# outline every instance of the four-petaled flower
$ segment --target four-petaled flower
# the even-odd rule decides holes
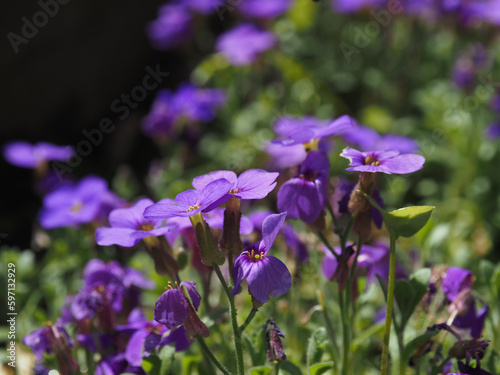
[[[350,160],[350,167],[345,169],[348,171],[353,171],[374,173],[397,174],[405,174],[414,172],[418,170],[422,169],[425,159],[423,156],[415,154],[402,154],[398,151],[370,151],[362,152],[352,148],[348,147],[339,155]]]
[[[224,179],[218,179],[209,183],[202,190],[188,190],[178,194],[174,201],[169,200],[165,202],[160,202],[146,208],[143,215],[147,219],[163,219],[175,217],[190,217],[196,215],[201,212],[209,211],[215,208],[213,205],[215,202],[224,203],[219,200],[225,196],[229,199],[228,192],[233,188],[234,184]]]
[[[3,153],[6,160],[10,163],[17,166],[25,168],[35,168],[48,161],[68,161],[74,153],[73,149],[69,146],[58,146],[45,142],[41,142],[34,145],[21,141],[15,141],[7,144],[4,148]]]
[[[152,200],[145,198],[138,200],[131,208],[116,209],[111,212],[109,216],[109,220],[111,227],[102,227],[97,229],[95,233],[96,241],[100,246],[107,246],[115,244],[125,247],[130,247],[134,246],[146,237],[155,237],[167,234],[172,228],[162,225],[163,220],[157,220],[153,219],[149,220],[143,217],[143,213],[146,208],[155,204]]]
[[[287,213],[283,212],[284,213],[271,215],[264,220],[262,230],[262,240],[254,244],[245,250],[235,261],[233,270],[234,288],[230,295],[236,295],[240,290],[240,283],[246,278],[248,285],[249,291],[254,298],[262,303],[269,302],[270,296],[275,297],[285,294],[291,286],[291,275],[284,263],[277,258],[267,255],[275,239],[285,220]]]

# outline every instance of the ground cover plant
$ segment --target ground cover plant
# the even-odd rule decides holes
[[[2,277],[9,282],[6,308],[16,314],[14,350],[10,349],[9,325],[1,333],[8,347],[2,359],[6,371],[21,374],[247,374],[258,375],[281,374],[500,374],[500,173],[500,114],[500,0],[443,1],[318,0],[178,0],[165,3],[144,29],[152,49],[175,56],[191,68],[184,82],[171,86],[160,68],[148,68],[142,91],[156,78],[153,103],[137,125],[162,157],[148,161],[144,178],[115,170],[111,176],[82,175],[79,168],[88,151],[112,126],[104,121],[77,145],[11,140],[3,145],[3,158],[10,164],[33,171],[33,190],[40,196],[40,208],[32,229],[39,250],[2,246]]]

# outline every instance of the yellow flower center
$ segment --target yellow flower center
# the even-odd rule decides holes
[[[312,151],[316,151],[320,148],[318,148],[319,139],[315,138],[317,139],[314,139],[309,142],[303,144],[304,147],[306,152]]]
[[[190,207],[187,209],[187,212],[189,212],[200,208],[200,206],[196,204],[192,206],[188,206]]]
[[[265,257],[264,252],[256,252],[255,250],[251,250],[251,252],[247,254],[252,262],[256,262],[263,259]]]
[[[241,192],[241,189],[231,189],[229,192],[229,194],[233,194]]]
[[[364,164],[366,165],[370,165],[379,166],[380,164],[380,162],[371,156],[367,156],[365,159]]]
[[[83,208],[83,203],[79,202],[81,203],[74,204],[71,209],[71,212],[74,213],[78,212],[79,211]]]
[[[144,223],[139,225],[138,230],[149,231],[150,231],[155,228],[154,227],[151,223]]]

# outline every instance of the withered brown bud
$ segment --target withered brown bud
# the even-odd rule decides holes
[[[275,319],[270,318],[267,322],[266,334],[267,354],[267,360],[273,362],[277,360],[284,360],[287,358],[282,345],[281,338],[284,338],[285,336],[279,329],[274,320]]]

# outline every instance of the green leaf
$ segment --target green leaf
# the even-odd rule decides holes
[[[280,369],[281,369],[280,373],[286,373],[290,375],[302,375],[302,372],[300,368],[299,367],[288,360],[285,360],[281,362]]]
[[[271,374],[272,370],[272,368],[271,367],[263,366],[257,366],[259,367],[254,367],[249,369],[249,373],[252,375],[267,375]]]
[[[376,277],[382,290],[384,294],[385,301],[387,301],[387,286],[385,282],[380,275],[376,274]]]
[[[326,330],[324,327],[319,327],[321,328],[316,329],[313,333],[309,339],[307,351],[307,363],[309,367],[321,361],[321,358],[324,352],[326,346],[328,342],[328,338]]]
[[[431,214],[435,207],[436,206],[413,206],[399,209],[389,212],[379,206],[377,202],[372,197],[367,194],[363,194],[378,211],[382,214],[384,222],[389,231],[395,234],[396,238],[400,236],[405,237],[411,237],[423,228],[429,219]]]
[[[334,364],[333,361],[328,361],[330,362],[325,362],[317,363],[312,366],[310,366],[308,370],[310,375],[320,375],[332,368]]]
[[[398,280],[396,283],[394,292],[396,301],[401,315],[401,323],[399,328],[404,331],[406,325],[414,311],[428,290],[428,286],[431,275],[431,271],[428,267],[424,269],[420,269],[410,276],[409,281],[403,280]]]
[[[148,375],[160,375],[161,373],[161,361],[159,357],[155,355],[151,355],[150,357],[144,358],[141,364],[142,367]]]
[[[497,297],[500,297],[500,265],[498,265],[492,278],[492,283],[494,291]]]
[[[437,335],[440,332],[437,330],[435,331],[430,331],[423,334],[417,337],[411,341],[405,346],[401,360],[407,362],[408,362],[412,354],[416,351],[418,347],[428,340]]]

